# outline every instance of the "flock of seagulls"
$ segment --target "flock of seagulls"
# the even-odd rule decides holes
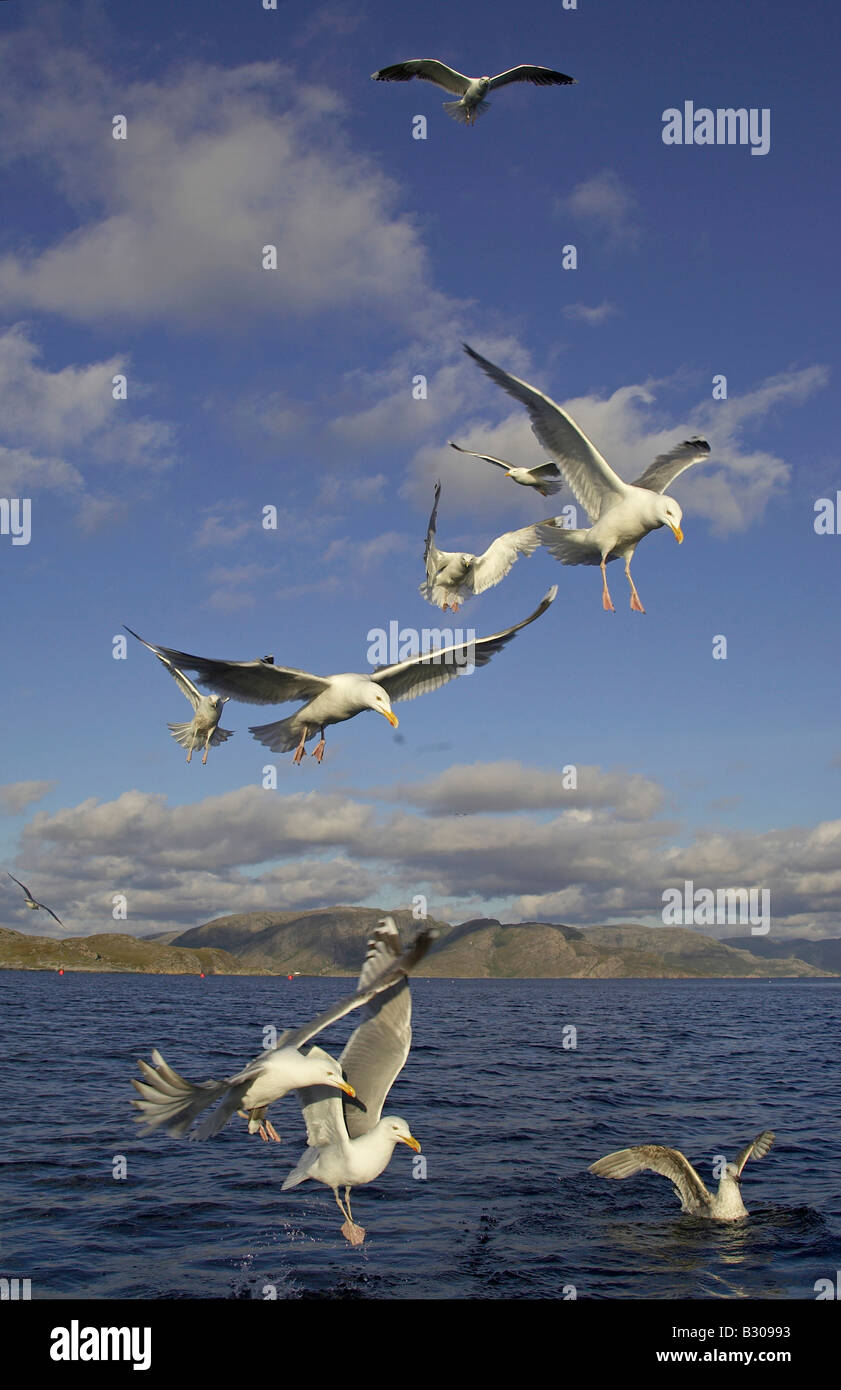
[[[172,1069],[157,1049],[152,1050],[153,1067],[141,1059],[138,1063],[144,1080],[131,1082],[142,1099],[131,1102],[142,1113],[135,1117],[145,1134],[161,1128],[174,1137],[201,1141],[219,1133],[235,1113],[248,1121],[248,1133],[259,1133],[265,1141],[281,1139],[266,1113],[269,1106],[296,1090],[307,1131],[307,1148],[282,1185],[283,1192],[311,1179],[330,1186],[344,1218],[342,1233],[352,1245],[362,1244],[366,1231],[354,1222],[349,1200],[351,1189],[372,1182],[386,1169],[398,1142],[420,1153],[421,1147],[404,1118],[382,1114],[386,1098],[406,1062],[411,1046],[411,1001],[408,976],[425,955],[438,933],[434,928],[422,928],[406,948],[402,948],[398,929],[392,917],[385,917],[370,937],[356,990],[305,1025],[282,1034],[274,1047],[265,1051],[235,1075],[221,1081],[189,1082]],[[355,1028],[338,1060],[316,1045],[304,1053],[302,1047],[355,1009],[362,1011],[362,1022]],[[217,1108],[197,1129],[192,1128],[199,1115],[215,1104]]]

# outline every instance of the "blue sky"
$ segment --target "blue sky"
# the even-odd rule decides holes
[[[192,925],[220,912],[350,901],[405,905],[420,892],[439,916],[658,921],[662,889],[677,882],[771,887],[775,932],[837,932],[841,926],[838,585],[841,537],[814,534],[814,502],[841,489],[837,439],[837,14],[827,5],[805,17],[789,5],[546,4],[338,4],[264,12],[258,0],[171,6],[6,4],[1,11],[4,212],[0,240],[0,497],[31,497],[34,533],[27,547],[0,536],[5,664],[0,842],[5,863],[78,931],[111,930],[111,894],[127,892],[130,931]],[[527,615],[551,583],[560,585],[556,605],[486,669],[399,709],[399,735],[369,715],[330,731],[324,765],[278,758],[278,791],[259,787],[267,755],[246,728],[275,714],[229,703],[224,723],[237,737],[189,768],[165,728],[187,711],[174,683],[142,647],[114,662],[110,644],[125,622],[150,640],[217,657],[263,656],[321,673],[365,668],[369,629],[442,624],[416,591],[434,479],[443,479],[439,541],[480,552],[493,536],[557,509],[447,448],[449,438],[526,462],[542,458],[523,413],[462,355],[463,340],[565,404],[626,478],[692,430],[710,438],[711,458],[672,487],[684,510],[684,546],[657,531],[638,548],[633,572],[648,613],[630,614],[620,565],[608,570],[618,613],[603,614],[595,571],[563,568],[540,550],[459,617],[482,635]],[[536,61],[575,75],[571,89],[505,88],[473,130],[448,121],[435,86],[372,84],[372,70],[410,56],[435,56],[473,74]],[[771,108],[771,149],[664,146],[661,113],[684,104]],[[9,893],[0,918],[9,927],[45,930]],[[280,270],[261,270],[260,249],[279,245]],[[111,400],[114,373],[128,375],[128,400]],[[279,507],[278,531],[260,528],[263,506]],[[561,767],[581,770],[574,794],[560,787]],[[110,138],[114,113],[128,117],[128,140]],[[712,400],[713,376],[727,375],[728,400]],[[427,400],[411,399],[415,374],[428,377]],[[727,661],[712,660],[715,635],[727,636]],[[561,268],[566,244],[578,247],[578,269]],[[412,139],[414,115],[427,116],[427,140]]]

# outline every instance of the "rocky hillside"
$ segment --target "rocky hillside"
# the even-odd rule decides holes
[[[209,947],[197,950],[190,950],[137,939],[128,935],[114,933],[56,939],[31,935],[0,928],[0,969],[87,971],[92,972],[125,972],[171,974],[226,974],[235,975],[260,973],[223,950]]]

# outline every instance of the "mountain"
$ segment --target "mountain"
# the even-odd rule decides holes
[[[828,938],[813,940],[802,938],[782,938],[774,941],[769,936],[751,937],[727,938],[727,945],[747,950],[762,958],[791,957],[802,960],[831,973],[841,973],[841,938]]]
[[[239,975],[261,973],[244,964],[225,951],[209,948],[192,951],[137,939],[129,935],[112,933],[57,939],[26,934],[0,927],[0,969],[85,971],[96,972],[126,972],[168,974],[222,974]]]

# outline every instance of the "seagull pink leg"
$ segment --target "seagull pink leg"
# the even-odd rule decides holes
[[[337,1203],[346,1219],[340,1231],[352,1246],[357,1246],[363,1244],[366,1234],[365,1229],[355,1223],[352,1216],[349,1199],[350,1188],[345,1186],[345,1206],[343,1206],[337,1190],[333,1189]]]
[[[615,609],[612,603],[607,584],[605,568],[605,561],[603,558],[600,566],[603,579],[603,596],[602,594],[603,607],[606,611],[615,612]]]
[[[308,735],[308,726],[303,726],[301,738],[293,759],[293,764],[299,764],[306,755],[305,743]]]
[[[626,560],[625,569],[626,576],[630,585],[631,590],[630,609],[634,611],[645,613],[645,610],[642,604],[630,573],[630,562]]]
[[[323,728],[320,729],[320,740],[312,752],[312,757],[313,755],[319,764],[323,758],[326,745]]]

